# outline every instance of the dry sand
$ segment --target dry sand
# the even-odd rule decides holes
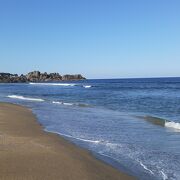
[[[37,122],[35,117],[29,109],[16,105],[9,104],[5,103],[0,103],[0,180],[126,180],[135,179],[131,177],[94,158],[88,151],[84,150],[65,140],[57,135],[52,133],[48,133],[44,132],[41,126]]]

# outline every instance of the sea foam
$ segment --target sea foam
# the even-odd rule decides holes
[[[87,88],[91,88],[93,86],[89,85],[85,85],[82,87]]]
[[[81,103],[72,103],[68,102],[56,101],[52,101],[53,104],[63,105],[68,106],[72,106],[85,107],[92,107],[90,105]]]
[[[77,84],[72,84],[68,83],[70,84],[66,83],[28,83],[31,85],[36,85],[49,86],[74,86]]]
[[[63,104],[63,102],[55,101],[51,102],[54,104]]]
[[[30,101],[34,101],[43,102],[44,100],[43,99],[35,98],[27,97],[15,95],[8,95],[7,97],[15,99],[25,100]]]
[[[57,104],[69,106],[73,106],[74,104],[73,103],[69,103],[58,101],[54,101],[51,103],[56,104]]]
[[[164,180],[168,180],[168,176],[162,171],[160,171],[162,175],[163,179]]]
[[[172,128],[180,130],[180,123],[173,122],[169,121],[165,122],[165,127]]]
[[[145,165],[140,161],[139,160],[140,165],[147,171],[151,173],[153,175],[155,174],[151,171],[153,170],[151,170]]]
[[[46,131],[55,133],[60,135],[61,136],[62,136],[74,139],[82,141],[91,143],[95,143],[96,144],[102,142],[98,140],[95,140],[86,139],[78,137],[77,137],[65,134],[53,131],[50,131],[46,130]]]

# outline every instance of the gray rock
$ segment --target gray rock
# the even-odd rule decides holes
[[[80,74],[76,74],[78,75],[64,75],[62,78],[62,80],[66,80],[64,81],[71,80],[81,80],[86,79]]]

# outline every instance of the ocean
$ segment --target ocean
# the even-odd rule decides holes
[[[0,84],[0,101],[14,103],[24,105],[32,109],[38,120],[44,127],[45,131],[57,133],[75,144],[92,152],[98,158],[121,170],[130,174],[141,180],[180,180],[180,78],[140,78],[138,79],[115,79],[91,80],[56,83]]]

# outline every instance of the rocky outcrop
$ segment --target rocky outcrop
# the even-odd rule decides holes
[[[49,74],[45,72],[46,73],[42,73],[39,71],[34,71],[27,74],[28,75],[23,75],[23,74],[19,76],[16,74],[4,73],[0,73],[0,83],[16,83],[33,82],[42,82],[63,81],[77,80],[81,80],[86,79],[81,75],[80,74],[74,75],[66,75],[62,76],[58,73],[49,73]]]
[[[80,74],[76,74],[78,75],[66,75],[62,76],[62,80],[66,80],[64,81],[71,80],[84,79],[86,79]]]
[[[31,72],[26,75],[27,80],[31,82],[37,82],[52,81],[60,81],[62,80],[62,76],[58,73],[51,73],[49,74],[45,72],[46,73],[42,73],[38,71],[33,71],[35,72]]]
[[[19,76],[16,74],[4,73],[0,73],[0,82],[3,83],[15,83],[22,82],[26,82],[27,80],[26,76],[23,75]]]

